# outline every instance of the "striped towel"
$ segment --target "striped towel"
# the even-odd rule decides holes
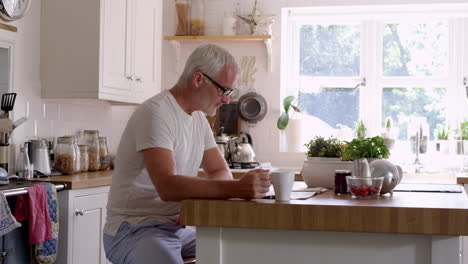
[[[36,263],[47,264],[54,263],[57,257],[58,245],[59,221],[58,222],[59,216],[58,200],[55,185],[47,183],[44,183],[43,186],[45,187],[47,194],[47,205],[48,207],[52,238],[42,243],[36,244],[34,247],[34,254]]]
[[[20,225],[22,224],[18,223],[11,213],[8,203],[5,196],[1,191],[0,193],[0,236],[2,236],[18,227],[22,226]]]

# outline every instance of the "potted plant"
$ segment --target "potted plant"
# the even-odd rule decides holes
[[[355,122],[355,131],[357,138],[361,139],[364,138],[365,138],[367,129],[362,119],[357,122]]]
[[[379,136],[376,136],[371,138],[354,138],[351,142],[347,142],[345,149],[344,148],[342,159],[347,161],[351,160],[355,160],[363,158],[369,159],[384,158],[388,158],[390,155],[389,149],[385,146],[383,138]]]
[[[457,154],[468,155],[468,121],[465,121],[460,124],[460,126],[459,137],[457,137],[458,141],[457,142]]]
[[[435,131],[436,141],[436,151],[437,151],[444,154],[448,154],[449,152],[449,144],[448,139],[450,132],[450,127],[447,125],[438,124]]]
[[[328,188],[333,188],[334,180],[335,170],[353,170],[353,163],[349,161],[342,161],[341,158],[345,147],[345,143],[333,137],[327,139],[317,136],[304,145],[307,150],[306,154],[307,158],[304,162],[301,175],[303,179],[309,187],[316,187],[318,186]]]
[[[359,159],[367,159],[369,163],[375,159],[387,159],[390,155],[389,151],[384,142],[383,138],[379,136],[369,138],[354,138],[351,142],[347,142],[347,144],[344,150],[342,159],[348,161],[354,161],[354,168],[356,175],[363,175],[367,174],[362,170],[364,169],[359,165]]]
[[[396,129],[392,127],[393,122],[391,118],[392,117],[387,117],[385,122],[385,126],[384,130],[381,135],[384,141],[384,143],[387,147],[389,149],[393,148],[394,145],[396,141],[396,137],[397,133],[395,130]]]
[[[293,109],[295,113],[296,112],[301,112],[299,108],[293,104],[295,97],[293,96],[288,96],[283,99],[283,105],[284,111],[280,116],[278,119],[277,124],[277,128],[281,130],[284,130],[288,125],[290,118],[290,110]]]
[[[284,112],[282,112],[277,122],[277,127],[280,131],[281,145],[281,151],[292,152],[304,152],[303,145],[304,143],[302,133],[302,120],[298,119],[291,119],[295,113],[300,113],[300,109],[295,105],[296,101],[294,96],[288,96],[283,99],[283,106]],[[286,131],[286,127],[290,128]]]

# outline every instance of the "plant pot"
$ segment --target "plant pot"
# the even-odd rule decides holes
[[[306,183],[308,187],[317,187],[334,188],[334,180],[335,170],[349,170],[353,171],[354,167],[353,162],[349,161],[341,161],[341,158],[326,158],[308,157],[304,162],[301,174],[303,179]]]
[[[449,154],[450,145],[448,140],[436,140],[436,151],[441,153],[442,154]]]
[[[457,152],[455,152],[459,155],[468,155],[468,140],[457,140]]]

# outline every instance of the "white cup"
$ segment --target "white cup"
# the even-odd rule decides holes
[[[275,197],[276,201],[289,201],[294,181],[295,173],[290,171],[274,171],[276,172],[271,172],[270,177],[275,193]]]

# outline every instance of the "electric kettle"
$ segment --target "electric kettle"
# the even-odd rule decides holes
[[[48,147],[46,143],[45,139],[39,139],[37,140],[31,140],[31,142],[30,146],[32,146],[32,163],[34,167],[34,170],[38,171],[46,175],[50,175],[51,174],[51,170],[49,156]]]

